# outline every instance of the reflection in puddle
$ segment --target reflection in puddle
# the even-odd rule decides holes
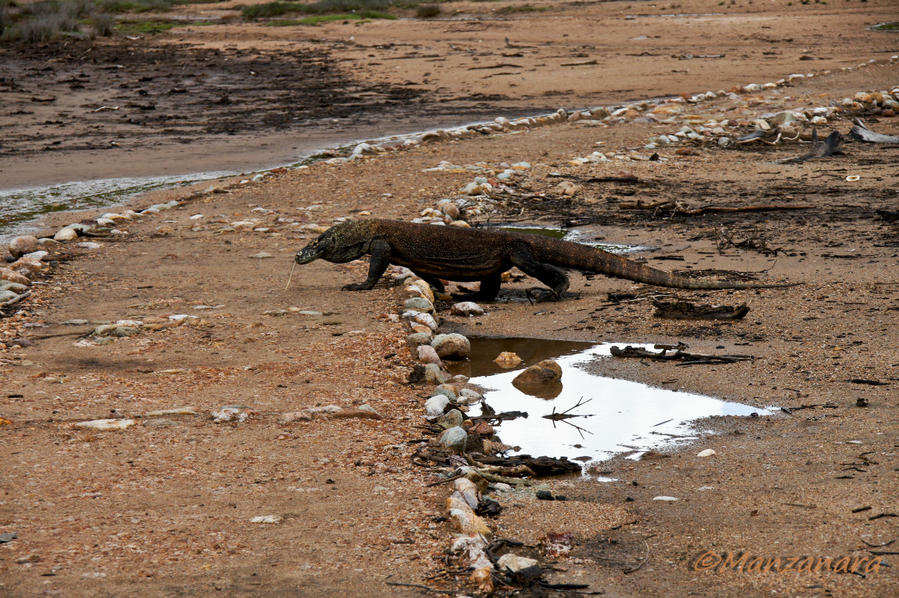
[[[526,411],[530,416],[502,422],[496,430],[504,444],[520,447],[518,452],[537,456],[566,457],[584,462],[602,461],[627,452],[638,454],[695,439],[698,435],[690,426],[691,421],[709,416],[724,415],[746,416],[771,414],[767,410],[692,393],[666,390],[631,381],[609,378],[590,373],[585,368],[593,359],[609,357],[609,342],[597,345],[533,339],[476,339],[472,340],[471,382],[485,388],[485,402],[498,413],[505,411]],[[555,398],[548,400],[523,393],[511,383],[525,366],[547,358],[554,358],[562,368],[562,390]],[[490,361],[501,351],[515,351],[525,360],[517,370],[504,371]],[[554,420],[543,417],[567,411],[579,417]],[[471,416],[480,414],[480,407],[472,407]]]

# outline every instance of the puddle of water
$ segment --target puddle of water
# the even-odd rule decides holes
[[[749,416],[771,414],[768,410],[697,394],[656,388],[640,383],[600,376],[589,372],[587,366],[596,359],[610,357],[610,343],[594,344],[528,339],[484,339],[472,338],[471,382],[485,388],[485,402],[497,412],[525,411],[529,417],[502,422],[496,430],[504,444],[520,447],[517,452],[536,456],[565,457],[587,464],[606,460],[623,453],[633,453],[634,459],[645,451],[663,449],[697,439],[697,432],[691,428],[691,422],[701,418],[719,415]],[[561,390],[551,400],[523,393],[511,383],[524,367],[546,358],[554,358],[563,369]],[[491,361],[500,351],[514,351],[524,359],[521,367],[512,371],[502,370]],[[580,401],[581,405],[569,412],[590,417],[576,417],[561,421],[552,421],[544,416],[569,410]],[[470,415],[480,415],[480,407],[473,407]]]
[[[229,172],[205,172],[188,175],[105,179],[71,182],[41,187],[0,190],[0,240],[17,230],[21,230],[21,225],[45,214],[59,211],[80,210],[102,207],[109,207],[123,202],[131,196],[148,191],[175,187],[203,181],[215,179],[234,174]]]

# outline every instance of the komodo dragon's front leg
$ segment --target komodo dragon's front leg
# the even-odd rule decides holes
[[[362,290],[371,290],[384,273],[389,265],[390,261],[391,248],[389,243],[382,239],[374,239],[371,243],[369,248],[370,258],[369,270],[366,280],[360,283],[349,284],[344,286],[343,290],[357,291]]]
[[[569,287],[569,278],[565,271],[550,264],[539,262],[534,256],[529,246],[525,243],[516,243],[510,258],[511,263],[528,275],[537,279],[551,289],[553,299],[558,300]]]

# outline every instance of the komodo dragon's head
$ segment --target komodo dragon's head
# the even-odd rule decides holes
[[[371,239],[360,222],[349,221],[338,224],[332,227],[297,253],[294,260],[299,264],[306,264],[318,259],[322,259],[335,263],[345,263],[362,257],[367,251]]]

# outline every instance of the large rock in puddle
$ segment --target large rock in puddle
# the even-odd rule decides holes
[[[523,393],[542,398],[551,399],[559,395],[562,389],[562,368],[555,360],[546,359],[525,369],[513,380],[512,384]]]

